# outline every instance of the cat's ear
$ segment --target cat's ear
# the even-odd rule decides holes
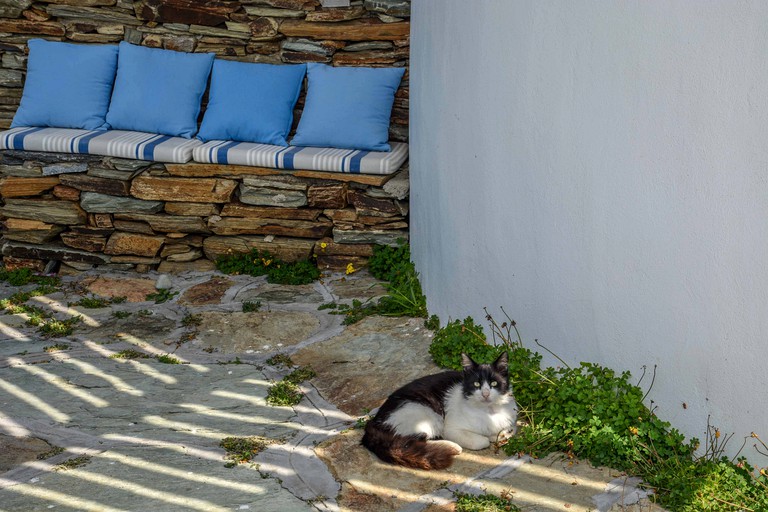
[[[477,365],[467,354],[463,353],[461,355],[462,362],[462,366],[464,370],[470,370],[476,367]]]
[[[492,365],[497,371],[506,375],[508,371],[508,351],[504,350]]]

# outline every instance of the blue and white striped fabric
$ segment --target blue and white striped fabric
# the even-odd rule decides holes
[[[254,143],[225,141],[211,141],[193,149],[193,160],[200,163],[229,164],[295,170],[310,170],[349,173],[376,174],[381,175],[391,174],[397,171],[407,158],[408,152],[408,143],[391,142],[391,152],[382,152],[329,148],[286,146],[278,146]]]
[[[28,127],[17,127],[0,133],[0,149],[9,149],[50,152],[91,154],[123,158],[175,163],[186,163],[191,159],[193,149],[203,143],[198,140],[147,133],[121,130],[95,131],[75,129]]]

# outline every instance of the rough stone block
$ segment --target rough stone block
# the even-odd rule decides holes
[[[214,218],[209,219],[209,228],[218,235],[231,235],[252,234],[275,235],[290,237],[309,238],[320,238],[330,233],[332,226],[331,222],[317,221],[313,222],[309,221],[281,219],[247,218],[238,218],[234,217]]]
[[[140,199],[178,202],[225,203],[229,201],[237,184],[234,180],[207,178],[189,179],[183,178],[140,176],[133,180],[131,187],[131,194]]]
[[[215,261],[218,257],[236,253],[246,253],[253,249],[267,251],[285,261],[294,261],[308,259],[312,252],[314,241],[305,239],[285,238],[275,238],[268,243],[263,236],[212,236],[205,239],[203,245],[204,252],[207,258]]]
[[[307,199],[306,192],[299,190],[282,189],[262,187],[250,187],[244,183],[240,185],[240,201],[247,204],[262,206],[275,206],[296,208],[307,205]]]
[[[81,205],[84,210],[90,213],[121,213],[125,212],[140,213],[157,213],[163,210],[164,203],[160,201],[149,201],[127,197],[119,197],[102,194],[94,192],[84,192],[81,196]]]
[[[393,246],[397,246],[399,240],[408,240],[408,231],[386,230],[342,230],[334,227],[333,232],[333,241],[339,244],[377,244]]]
[[[10,256],[20,258],[25,258],[43,260],[55,260],[69,262],[74,262],[96,264],[106,264],[110,262],[110,258],[103,254],[89,252],[67,247],[62,244],[55,244],[35,245],[12,241],[6,241],[0,250],[3,256]]]
[[[61,185],[55,185],[52,192],[54,196],[61,200],[68,201],[79,202],[80,198],[80,191],[74,188],[69,187]]]
[[[305,220],[312,221],[317,220],[321,212],[319,209],[309,208],[268,207],[251,206],[240,203],[231,203],[224,206],[220,215],[223,217],[237,217],[258,218],[281,219]]]
[[[59,183],[59,179],[55,177],[25,178],[27,177],[7,177],[0,179],[0,197],[7,198],[15,197],[38,196],[50,190]]]
[[[309,186],[307,192],[307,205],[311,207],[322,208],[345,208],[348,185],[344,183],[334,183],[336,184],[316,185]]]
[[[71,232],[61,233],[61,239],[64,244],[70,247],[90,252],[103,252],[105,248],[107,240],[106,236],[99,234],[90,234]]]
[[[116,232],[110,237],[104,250],[105,254],[114,255],[134,255],[144,257],[152,258],[157,255],[164,241],[163,237],[138,234],[132,233]],[[128,261],[119,261],[123,263]],[[130,261],[132,264],[136,261]]]
[[[55,200],[21,199],[7,199],[4,207],[0,208],[0,215],[4,217],[37,220],[52,224],[71,225],[84,224],[86,220],[86,213],[74,203]]]
[[[383,23],[379,20],[365,19],[346,21],[331,24],[325,23],[313,23],[302,20],[287,19],[280,24],[280,31],[284,36],[307,37],[320,39],[361,41],[373,41],[403,39],[409,37],[410,27],[409,22],[393,23]]]
[[[65,174],[60,177],[61,183],[65,185],[82,191],[98,193],[113,196],[129,196],[129,183],[126,181],[110,179],[80,174]]]

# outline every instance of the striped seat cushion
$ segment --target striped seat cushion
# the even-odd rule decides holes
[[[194,149],[193,158],[195,162],[242,165],[295,170],[310,170],[349,173],[375,174],[384,175],[396,172],[407,158],[408,152],[408,143],[390,142],[392,150],[388,152],[382,152],[326,148],[287,146],[289,147],[243,142],[221,141],[210,141]]]
[[[28,127],[17,127],[0,133],[0,149],[9,149],[50,152],[91,154],[161,162],[186,163],[191,159],[193,148],[202,144],[200,140],[139,132],[118,130],[94,131],[75,129]]]

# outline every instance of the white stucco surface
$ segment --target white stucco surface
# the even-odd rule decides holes
[[[659,415],[689,435],[703,438],[708,418],[723,431],[737,433],[730,446],[735,451],[752,430],[768,438],[768,89],[768,3],[762,1],[710,2],[672,0],[624,1],[417,0],[413,2],[410,81],[411,101],[411,212],[412,250],[432,312],[444,319],[471,316],[483,322],[483,305],[498,314],[501,305],[516,319],[526,340],[536,338],[569,362],[594,361],[640,376],[642,366],[659,365],[651,394]],[[748,455],[765,465],[752,450]]]

